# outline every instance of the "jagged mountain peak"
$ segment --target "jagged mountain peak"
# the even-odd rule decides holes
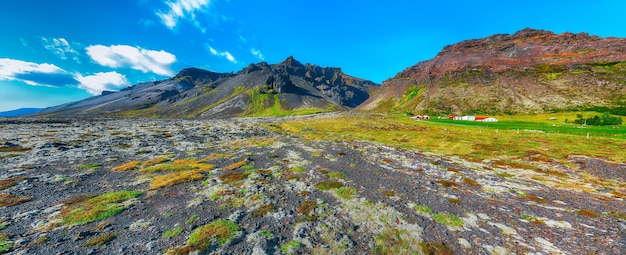
[[[294,56],[289,56],[289,57],[284,60],[284,61],[279,64],[280,65],[291,67],[304,67],[304,65],[293,57]]]

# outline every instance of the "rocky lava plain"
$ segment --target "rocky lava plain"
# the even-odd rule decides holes
[[[186,253],[198,251],[202,254],[415,254],[622,254],[626,249],[626,207],[622,193],[600,187],[593,193],[556,189],[539,183],[530,178],[517,178],[515,168],[499,169],[481,162],[471,162],[362,141],[340,142],[302,140],[295,134],[275,133],[271,127],[284,119],[268,118],[200,121],[158,119],[53,121],[31,120],[7,120],[0,123],[0,181],[4,207],[0,207],[0,250],[10,254],[141,254]],[[604,173],[621,173],[621,177],[607,176],[623,188],[625,165],[588,158],[571,158],[580,169]],[[85,219],[78,217],[101,204],[106,195],[108,214]],[[562,165],[562,172],[570,177],[581,172]],[[111,200],[111,194],[121,195]]]

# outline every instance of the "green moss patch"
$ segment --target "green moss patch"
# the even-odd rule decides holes
[[[320,182],[315,185],[316,187],[317,188],[321,190],[326,190],[337,189],[343,187],[344,185],[343,183],[334,181],[329,181],[325,182]]]
[[[61,211],[62,223],[65,225],[80,225],[91,222],[97,221],[111,217],[117,214],[125,209],[125,205],[121,203],[125,201],[139,196],[143,193],[139,191],[119,191],[102,194],[102,195],[87,199],[83,201],[72,201],[75,203],[65,205],[67,206]]]
[[[162,238],[165,239],[177,236],[181,233],[182,233],[183,229],[183,228],[179,226],[168,230],[164,233],[163,232]]]
[[[358,193],[356,189],[352,187],[342,187],[337,189],[336,188],[335,192],[338,196],[344,199],[350,199],[357,195],[357,193]]]
[[[448,214],[444,213],[438,213],[433,215],[433,219],[438,223],[448,226],[453,227],[462,227],[464,222],[463,221],[463,220],[453,215]]]
[[[329,178],[334,179],[342,179],[346,178],[346,174],[341,172],[329,172],[328,175]]]
[[[215,241],[221,246],[229,243],[239,230],[239,226],[235,223],[227,220],[220,219],[206,225],[199,227],[192,232],[185,247],[177,250],[180,252],[173,252],[176,254],[188,254],[180,251],[191,251],[198,250],[201,252],[208,250],[210,247],[212,242]]]
[[[100,236],[94,238],[86,242],[83,246],[93,246],[97,245],[100,246],[105,244],[111,241],[118,236],[116,235],[118,234],[111,233],[107,233]]]

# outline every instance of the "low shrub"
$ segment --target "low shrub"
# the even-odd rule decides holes
[[[320,182],[315,185],[316,187],[317,188],[321,190],[327,190],[336,189],[340,188],[344,186],[343,183],[339,182],[332,181],[328,181],[326,182]]]

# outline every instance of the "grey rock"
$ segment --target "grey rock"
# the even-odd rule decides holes
[[[14,245],[18,247],[21,246],[22,246],[28,243],[28,240],[24,238],[20,238],[14,241]]]
[[[246,213],[242,210],[237,210],[234,212],[227,218],[228,220],[238,224],[241,219],[242,219],[245,214]]]
[[[150,250],[154,249],[158,242],[156,241],[150,241],[152,242],[148,242],[145,246],[147,251],[152,251]]]

